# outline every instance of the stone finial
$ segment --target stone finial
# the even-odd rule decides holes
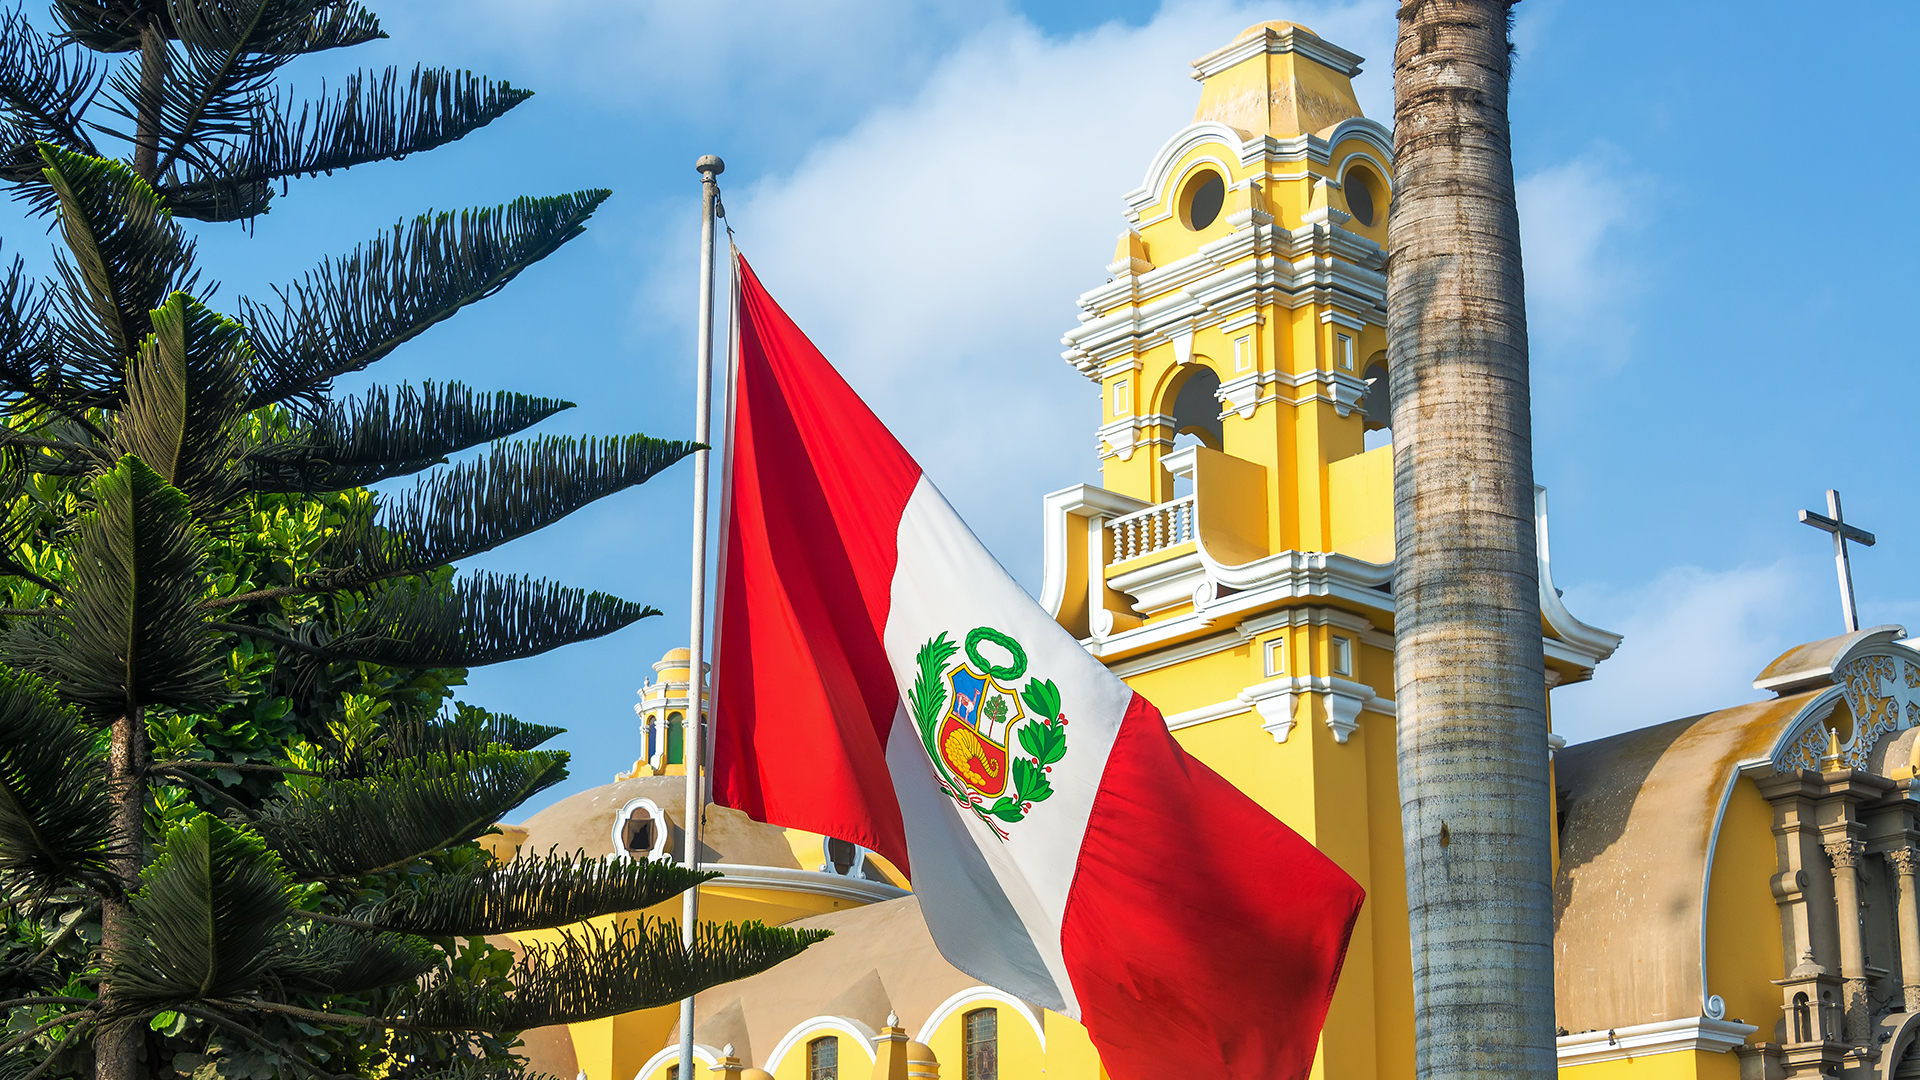
[[[875,1040],[875,1060],[871,1076],[872,1080],[908,1080],[910,1072],[907,1033],[900,1027],[897,1011],[890,1009],[884,1026]]]
[[[1841,746],[1839,742],[1837,728],[1829,726],[1828,731],[1828,742],[1826,751],[1820,761],[1821,772],[1837,771],[1843,767]]]
[[[1827,975],[1828,971],[1816,961],[1813,950],[1809,947],[1802,952],[1799,964],[1790,972],[1790,978],[1797,979],[1809,978]]]
[[[723,1046],[722,1056],[730,1058],[735,1056],[733,1044],[728,1043]]]

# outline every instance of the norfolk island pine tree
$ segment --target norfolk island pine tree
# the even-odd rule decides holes
[[[511,439],[567,403],[430,383],[335,399],[330,380],[374,363],[574,238],[608,192],[589,191],[413,220],[226,316],[200,303],[193,246],[181,222],[249,222],[291,180],[429,150],[482,127],[529,95],[460,71],[362,73],[325,101],[303,102],[274,88],[275,73],[295,57],[381,37],[374,15],[332,0],[55,0],[48,34],[17,13],[0,17],[0,180],[51,222],[63,247],[53,279],[30,281],[18,259],[0,284],[0,479],[7,499],[0,585],[9,591],[0,646],[0,896],[16,919],[46,908],[81,913],[0,964],[0,1074],[20,1078],[92,1071],[113,1080],[162,1075],[182,1037],[248,1049],[268,1075],[513,1071],[487,1036],[647,1008],[773,965],[818,937],[754,925],[708,927],[690,955],[667,924],[573,930],[554,946],[529,948],[503,973],[453,942],[645,909],[702,879],[668,863],[608,862],[554,852],[501,865],[477,856],[471,841],[525,799],[565,777],[565,754],[536,748],[559,731],[461,705],[434,713],[459,671],[606,634],[653,612],[629,601],[527,578],[451,571],[451,564],[547,526],[591,502],[643,482],[695,448],[645,437]],[[282,735],[269,761],[214,760],[194,731],[266,701]],[[374,498],[365,485],[419,474],[412,491]],[[98,909],[101,942],[73,957],[90,909]]]

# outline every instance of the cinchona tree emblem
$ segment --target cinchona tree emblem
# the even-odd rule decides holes
[[[984,625],[966,633],[962,662],[952,662],[961,649],[943,633],[925,643],[916,654],[918,673],[908,698],[918,730],[945,793],[985,822],[1003,840],[1010,836],[1001,825],[1017,823],[1054,792],[1047,773],[1066,755],[1065,717],[1056,683],[1031,676],[1017,693],[1014,688],[1027,673],[1028,659],[1024,648],[1010,636]]]

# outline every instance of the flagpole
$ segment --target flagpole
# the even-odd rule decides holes
[[[703,797],[700,768],[704,762],[704,701],[705,591],[708,538],[708,449],[694,452],[693,548],[689,648],[689,706],[685,723],[686,811],[683,827],[683,866],[698,871]],[[703,155],[696,163],[703,189],[697,355],[695,442],[710,443],[715,221],[718,177],[725,165],[716,155]],[[679,1080],[696,1080],[694,1057],[694,997],[681,999]],[[697,939],[698,887],[683,893],[682,944],[690,953]]]

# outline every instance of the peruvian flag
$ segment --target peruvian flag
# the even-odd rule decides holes
[[[954,967],[1017,997],[1083,1021],[1114,1080],[1149,1080],[1173,1068],[1205,1076],[1306,1077],[1364,891],[1340,867],[1176,744],[1157,709],[1087,653],[994,560],[896,440],[767,293],[736,253],[737,374],[714,694],[713,797],[762,821],[845,839],[881,853],[909,874],[934,941]]]

